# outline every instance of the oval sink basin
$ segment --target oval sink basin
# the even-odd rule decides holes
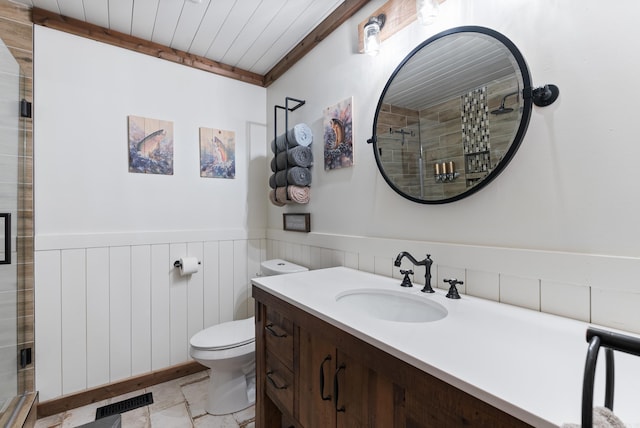
[[[360,314],[382,320],[399,322],[418,323],[437,321],[447,316],[447,309],[442,305],[429,299],[390,290],[368,289],[351,290],[341,293],[336,296],[337,303],[345,306]]]

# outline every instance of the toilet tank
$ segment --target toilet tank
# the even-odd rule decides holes
[[[308,268],[280,259],[273,259],[261,262],[261,276],[269,276],[308,271]]]

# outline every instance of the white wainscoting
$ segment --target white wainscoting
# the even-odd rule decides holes
[[[79,239],[65,237],[44,239],[35,253],[36,386],[42,401],[189,361],[189,338],[204,327],[253,315],[254,308],[250,293],[250,278],[256,276],[266,255],[266,239],[247,235],[242,236],[232,240],[227,232],[217,240],[143,244],[140,237],[129,239],[136,245],[122,245],[122,236],[117,237],[117,245],[109,245],[109,239],[102,236],[97,241],[84,236],[80,238],[85,247],[73,248]],[[202,263],[199,272],[182,277],[173,265],[174,261],[186,256],[196,256]]]
[[[260,270],[260,262],[269,258],[282,258],[314,269],[343,266],[400,279],[399,270],[392,265],[399,251],[408,251],[419,259],[429,252],[433,257],[432,285],[445,289],[443,278],[454,276],[466,283],[458,289],[462,293],[640,334],[640,286],[632,279],[640,277],[640,258],[609,256],[503,248],[314,233],[294,233],[271,229],[252,236],[232,231],[206,234],[207,240],[164,243],[161,236],[104,237],[48,237],[36,241],[36,385],[42,401],[70,393],[188,361],[188,338],[202,327],[252,315],[254,309],[250,293],[250,281]],[[173,267],[173,262],[186,254],[202,259],[202,270],[189,277],[181,277]],[[417,266],[413,279],[416,284],[424,284],[424,267]],[[402,268],[412,267],[404,259]],[[122,245],[127,239],[134,244]]]
[[[433,288],[447,289],[443,279],[454,277],[464,281],[464,285],[457,287],[461,293],[626,331],[640,334],[640,282],[640,258],[479,246],[340,235],[313,232],[306,234],[269,229],[267,233],[267,258],[282,258],[314,269],[342,266],[400,279],[399,268],[394,267],[393,262],[400,251],[408,251],[419,260],[430,254],[433,260],[431,272]],[[412,265],[404,258],[401,268],[414,270],[413,281],[418,284],[424,284],[425,267]]]

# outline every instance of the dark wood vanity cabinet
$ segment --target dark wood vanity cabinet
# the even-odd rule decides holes
[[[256,424],[257,428],[294,427],[298,428],[417,427],[520,427],[529,425],[355,337],[348,333],[254,286],[253,295],[256,301],[256,373],[257,377]]]
[[[364,427],[368,426],[389,427],[393,426],[392,420],[387,420],[392,413],[393,403],[393,391],[391,379],[383,379],[383,385],[378,385],[382,377],[359,362],[357,358],[353,358],[343,352],[330,340],[305,328],[299,327],[298,351],[299,361],[296,379],[297,383],[298,403],[296,418],[304,428],[343,427]]]

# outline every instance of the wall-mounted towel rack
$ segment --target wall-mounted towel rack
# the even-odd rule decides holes
[[[286,144],[285,150],[288,154],[290,142],[288,132],[289,134],[289,112],[292,112],[303,106],[306,102],[305,100],[301,100],[287,96],[285,99],[285,106],[274,105],[274,139],[277,140],[278,136],[278,127],[277,112],[279,108],[285,111],[285,132],[284,132]],[[285,164],[285,171],[288,167],[288,160]],[[290,107],[290,102],[294,103]]]
[[[586,335],[586,339],[589,344],[586,359],[583,383],[582,412],[582,428],[592,428],[593,420],[593,399],[596,364],[600,347],[605,348],[606,373],[605,390],[605,407],[613,412],[614,390],[614,377],[615,375],[613,350],[640,356],[640,339],[633,337],[599,329],[588,327]]]
[[[278,135],[277,114],[277,110],[281,109],[285,110],[285,136],[287,143],[289,143],[288,138],[289,125],[288,118],[288,113],[294,111],[303,106],[306,102],[305,100],[301,100],[290,97],[285,97],[285,106],[274,105],[274,139],[277,139]],[[294,101],[295,105],[294,103],[290,108],[289,103]]]
[[[280,201],[273,203],[279,206],[289,202],[304,203],[308,203],[308,189],[310,178],[308,168],[312,165],[301,165],[296,160],[303,157],[298,150],[297,145],[307,145],[297,140],[299,131],[303,135],[310,136],[310,130],[306,124],[299,124],[290,129],[289,124],[289,113],[294,111],[303,106],[307,101],[286,96],[284,105],[274,105],[274,139],[272,145],[274,156],[272,167],[274,174],[270,178],[270,184],[276,196],[280,190],[284,189],[284,198],[277,196],[273,198]],[[281,134],[279,138],[278,110],[284,110],[285,114],[284,148],[278,148],[278,142],[282,143],[283,139]],[[304,186],[306,183],[307,191],[293,190],[289,189],[289,185]],[[311,162],[310,148],[308,152],[302,154]],[[290,195],[290,191],[296,192],[295,198]],[[294,133],[295,137],[290,136],[290,130]],[[284,160],[284,165],[279,164],[280,160]],[[296,159],[295,161],[290,160],[290,155],[292,155],[292,159]],[[294,138],[293,142],[290,138]]]

